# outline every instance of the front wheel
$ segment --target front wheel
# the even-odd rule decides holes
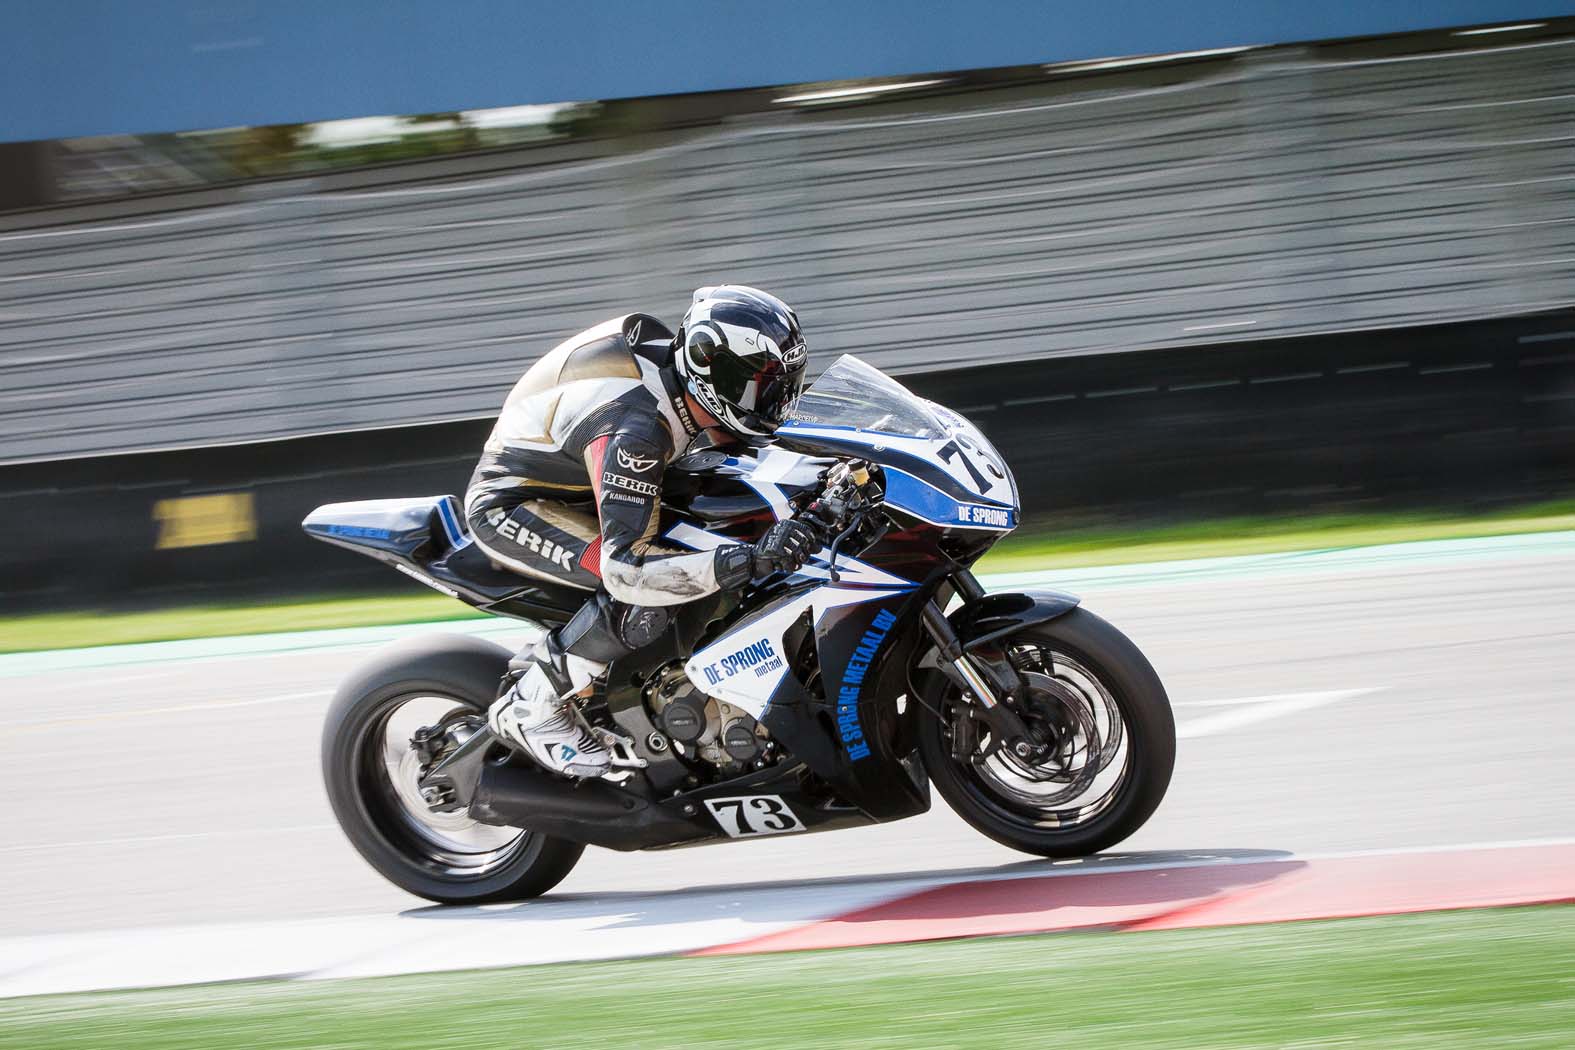
[[[454,742],[483,729],[484,717],[508,664],[509,652],[491,643],[470,637],[438,635],[405,641],[377,655],[341,686],[326,718],[322,741],[323,776],[333,811],[350,842],[368,863],[391,882],[412,893],[440,903],[467,904],[524,899],[545,893],[569,874],[583,851],[582,845],[523,830],[477,823],[462,811],[446,813],[429,808],[419,791],[425,758],[413,745],[413,736],[424,730]]]
[[[1025,629],[1002,643],[1028,686],[1018,714],[1045,744],[1031,759],[993,745],[986,727],[969,717],[969,706],[950,684],[920,717],[920,747],[932,782],[954,810],[980,832],[1016,850],[1049,857],[1085,856],[1110,847],[1130,836],[1153,814],[1167,790],[1175,760],[1175,727],[1167,695],[1152,667],[1133,643],[1107,622],[1080,607],[1056,619]]]

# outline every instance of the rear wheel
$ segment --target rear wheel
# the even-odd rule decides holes
[[[1004,643],[1028,686],[1017,713],[1046,745],[1027,757],[993,744],[987,726],[969,717],[970,704],[950,685],[920,719],[920,744],[931,780],[954,810],[983,834],[1020,851],[1051,857],[1083,856],[1108,848],[1130,836],[1153,814],[1168,787],[1175,759],[1175,724],[1164,688],[1143,654],[1119,630],[1082,608],[1024,630]]]
[[[378,656],[342,685],[327,715],[321,751],[325,784],[337,820],[354,847],[380,874],[405,890],[439,903],[479,903],[535,897],[552,888],[571,871],[584,846],[528,831],[478,823],[463,812],[446,813],[433,810],[420,795],[419,782],[427,760],[411,741],[419,729],[453,746],[484,727],[484,714],[495,695],[510,654],[492,643],[461,636],[434,636],[400,644]]]

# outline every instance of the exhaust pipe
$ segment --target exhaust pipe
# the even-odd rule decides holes
[[[601,780],[567,781],[540,770],[513,765],[484,763],[467,807],[471,817],[481,823],[516,827],[572,841],[622,851],[630,851],[718,837],[716,831],[695,817],[688,817]]]
[[[477,731],[421,778],[422,795],[438,802],[434,808],[447,813],[465,809],[473,820],[490,825],[515,827],[575,842],[623,851],[674,845],[720,837],[718,829],[701,817],[693,802],[672,802],[668,806],[596,778],[572,782],[532,765],[487,761],[498,741],[485,729]]]

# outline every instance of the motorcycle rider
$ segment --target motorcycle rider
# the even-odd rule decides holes
[[[654,317],[640,312],[619,317],[565,340],[529,369],[509,394],[467,490],[464,504],[475,542],[496,564],[517,573],[587,590],[589,600],[570,621],[516,656],[510,667],[515,680],[488,712],[492,731],[548,768],[575,777],[599,776],[609,770],[611,755],[577,715],[572,699],[587,692],[611,661],[658,639],[670,622],[671,607],[802,567],[818,544],[815,532],[801,521],[777,521],[756,544],[732,544],[701,552],[676,550],[660,543],[657,533],[664,468],[688,450],[770,437],[801,389],[808,355],[796,314],[781,299],[751,287],[727,285],[698,289],[676,335]]]

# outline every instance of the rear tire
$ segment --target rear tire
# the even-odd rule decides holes
[[[410,802],[396,791],[386,758],[400,737],[390,722],[411,704],[459,719],[482,717],[496,696],[510,653],[495,644],[468,636],[433,635],[402,642],[383,650],[341,685],[327,714],[322,737],[322,765],[326,790],[338,823],[361,856],[386,879],[413,894],[444,904],[475,904],[531,898],[549,891],[572,870],[584,849],[582,845],[524,830],[514,836],[482,824],[464,829],[464,818],[450,817],[443,828],[426,827]]]
[[[929,709],[921,713],[919,731],[920,747],[931,781],[953,809],[978,831],[1010,848],[1046,857],[1073,857],[1090,855],[1120,843],[1141,827],[1158,807],[1168,787],[1175,762],[1175,732],[1173,716],[1165,690],[1147,659],[1121,632],[1089,611],[1079,608],[1050,621],[1023,630],[1004,644],[1052,652],[1073,660],[1099,684],[1120,713],[1126,753],[1120,780],[1087,820],[1068,824],[1063,812],[1038,811],[1002,789],[974,763],[959,763],[953,756],[948,722]],[[936,709],[946,714],[960,699],[949,682]]]

